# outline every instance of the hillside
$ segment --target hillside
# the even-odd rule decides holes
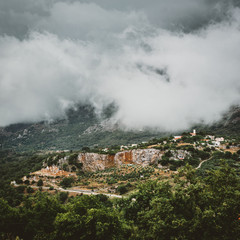
[[[4,128],[0,128],[0,144],[3,149],[14,149],[18,151],[39,150],[43,150],[50,149],[48,150],[67,149],[78,150],[84,147],[93,147],[94,145],[103,146],[126,144],[149,140],[149,138],[165,136],[167,134],[155,132],[148,130],[133,132],[135,131],[126,131],[120,130],[116,124],[112,124],[109,119],[114,112],[114,108],[111,106],[106,109],[100,117],[95,114],[93,108],[87,105],[83,106],[79,106],[77,110],[69,110],[67,113],[66,119],[52,122],[41,122],[32,124],[24,123],[15,124]]]
[[[85,147],[103,146],[101,147],[125,144],[139,143],[143,141],[147,141],[151,138],[158,138],[164,136],[170,135],[170,133],[157,132],[152,130],[126,131],[120,129],[117,124],[112,124],[110,118],[116,109],[112,105],[105,109],[102,115],[98,116],[94,113],[94,109],[88,105],[80,105],[76,111],[72,109],[68,111],[65,119],[52,122],[24,123],[15,124],[4,128],[0,128],[0,145],[2,149],[14,149],[17,151],[42,150],[56,150],[60,149],[79,150]],[[233,107],[223,116],[222,120],[209,126],[203,125],[195,127],[200,131],[207,131],[221,135],[238,135],[240,131],[240,107]]]
[[[195,127],[200,131],[202,130],[206,131],[209,131],[213,133],[218,135],[222,135],[229,136],[229,135],[234,136],[239,136],[240,130],[240,107],[238,106],[234,106],[230,108],[230,110],[225,113],[222,118],[219,122],[216,122],[209,126],[203,125]]]

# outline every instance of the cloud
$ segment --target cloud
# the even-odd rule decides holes
[[[118,33],[124,30],[126,27],[131,26],[139,27],[147,21],[146,16],[142,13],[133,11],[127,12],[119,11],[114,9],[110,11],[103,8],[93,3],[88,4],[75,2],[70,4],[63,2],[56,2],[51,9],[49,17],[44,18],[36,24],[35,28],[39,30],[44,30],[56,34],[60,37],[67,38],[71,38],[85,40],[96,40],[96,38],[98,42],[101,38],[106,38],[109,34]]]
[[[92,104],[98,113],[110,103],[115,103],[119,109],[113,117],[113,121],[118,121],[123,127],[137,129],[147,127],[170,131],[182,130],[198,122],[210,123],[219,119],[222,113],[228,109],[231,105],[240,103],[240,71],[239,66],[240,52],[239,48],[240,36],[240,12],[239,8],[233,8],[222,21],[208,24],[189,32],[177,31],[154,24],[149,17],[150,10],[143,11],[141,7],[134,8],[134,4],[127,9],[117,5],[111,6],[109,2],[105,0],[105,4],[59,1],[55,1],[50,5],[46,5],[42,0],[41,11],[35,11],[34,20],[30,28],[29,34],[22,38],[8,34],[0,37],[0,126],[21,122],[28,122],[63,118],[67,109],[74,107],[79,103]],[[193,0],[194,4],[202,4],[204,13],[204,1],[197,3]],[[187,15],[183,10],[182,16]],[[144,4],[141,0],[138,5]],[[214,6],[217,2],[211,1]]]
[[[54,0],[21,0],[10,0],[6,1],[0,1],[0,35],[7,35],[14,36],[21,39],[25,38],[31,30],[48,30],[61,36],[74,37],[76,36],[85,39],[93,34],[98,33],[103,30],[111,30],[116,31],[127,24],[136,23],[136,13],[140,13],[147,18],[151,25],[155,27],[174,30],[179,29],[186,31],[190,31],[201,27],[213,21],[219,21],[226,17],[228,10],[232,6],[240,5],[239,0],[167,0],[151,0],[147,1],[143,0]],[[116,24],[116,29],[110,26]]]

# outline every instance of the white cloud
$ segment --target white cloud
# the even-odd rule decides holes
[[[45,120],[63,117],[66,109],[78,103],[91,103],[98,112],[109,103],[114,102],[118,105],[118,110],[114,118],[127,128],[136,128],[151,127],[163,130],[180,130],[188,127],[192,124],[201,121],[208,123],[218,119],[231,105],[240,103],[240,71],[239,67],[240,51],[239,47],[240,37],[240,12],[238,8],[233,11],[231,20],[210,25],[194,33],[171,32],[152,25],[143,12],[133,11],[107,10],[95,4],[65,3],[55,3],[50,11],[50,15],[38,22],[37,26],[48,31],[39,33],[35,31],[23,40],[8,36],[0,37],[0,126],[5,126],[12,123]],[[82,35],[88,35],[85,39]]]

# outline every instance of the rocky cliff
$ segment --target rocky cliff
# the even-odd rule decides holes
[[[104,170],[104,169],[113,167],[115,166],[114,161],[114,155],[101,154],[93,153],[80,153],[78,156],[78,161],[83,164],[83,168],[82,166],[83,171],[88,171],[92,172],[100,170]]]
[[[102,154],[92,153],[80,153],[78,156],[78,161],[82,163],[83,165],[83,170],[86,171],[91,171],[91,172],[99,170],[103,170],[112,167],[117,167],[122,165],[123,164],[135,164],[143,166],[148,166],[153,164],[157,164],[159,159],[161,159],[162,155],[161,151],[160,150],[152,149],[133,149],[135,150],[122,151],[124,152],[119,152],[115,155]]]
[[[157,164],[159,159],[161,159],[162,155],[160,151],[161,150],[151,149],[134,149],[134,150],[119,152],[115,155],[114,159],[116,167],[117,166],[119,166],[123,164],[135,164],[144,166],[148,166],[153,164]]]

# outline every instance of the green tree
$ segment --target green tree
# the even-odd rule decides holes
[[[54,222],[57,215],[58,214],[64,211],[64,210],[57,198],[50,196],[46,193],[38,192],[36,195],[25,199],[22,205],[19,209],[20,215],[21,217],[19,223],[21,223],[21,229],[19,229],[18,236],[22,237],[24,240],[33,239],[37,236],[39,237],[42,236],[40,239],[44,239],[43,237],[48,235],[48,239],[52,239],[54,231]]]
[[[69,164],[74,165],[77,163],[78,155],[78,153],[73,153],[75,154],[70,155],[68,160]]]
[[[71,187],[73,182],[74,182],[74,178],[70,177],[68,178],[63,178],[63,179],[60,183],[60,185],[64,188],[66,188]]]
[[[186,165],[175,178],[175,184],[171,185],[167,183],[159,182],[149,182],[144,184],[139,187],[139,191],[134,195],[134,201],[127,199],[120,200],[119,206],[123,213],[126,219],[134,222],[134,224],[138,229],[135,234],[135,239],[195,239],[199,240],[218,239],[239,239],[240,229],[239,219],[240,205],[239,199],[240,195],[240,181],[239,177],[233,169],[228,166],[223,166],[218,170],[209,172],[207,178],[202,179],[197,177],[195,170],[191,166]]]
[[[32,187],[28,186],[27,189],[27,193],[34,193],[34,189]]]
[[[39,179],[37,183],[37,186],[41,187],[42,185],[43,187],[43,180],[41,179]]]
[[[58,215],[55,222],[56,235],[56,239],[68,240],[87,239],[97,239],[101,240],[120,239],[127,239],[130,234],[129,227],[120,219],[116,210],[107,208],[105,204],[106,204],[106,198],[103,203],[99,200],[103,199],[96,196],[86,196],[86,195],[74,199],[71,203],[67,206],[68,212],[59,214]]]
[[[128,190],[126,186],[124,185],[119,185],[117,188],[117,190],[121,195],[127,192]]]

